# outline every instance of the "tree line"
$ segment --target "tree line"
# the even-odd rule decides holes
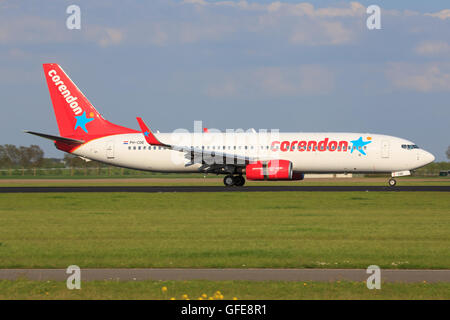
[[[68,167],[75,168],[98,167],[104,167],[107,165],[94,161],[87,162],[71,154],[64,154],[64,159],[50,158],[44,158],[44,151],[37,145],[30,145],[29,147],[23,146],[17,146],[10,144],[6,144],[4,145],[0,145],[0,169],[21,169],[44,168],[63,168]]]
[[[42,149],[37,145],[31,145],[28,147],[23,146],[17,147],[14,145],[8,144],[0,145],[0,168],[14,168],[18,167],[25,168],[41,167],[43,163],[44,159],[44,153]]]

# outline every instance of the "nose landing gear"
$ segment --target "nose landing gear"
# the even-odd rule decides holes
[[[388,182],[388,183],[390,187],[394,187],[396,184],[396,179],[392,178],[390,178]]]

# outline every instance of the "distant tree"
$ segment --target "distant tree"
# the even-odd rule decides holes
[[[4,159],[3,166],[6,167],[11,167],[19,164],[21,160],[21,153],[19,149],[14,145],[9,144],[5,144],[3,147],[3,153]]]
[[[67,153],[64,156],[64,161],[66,165],[67,166],[73,168],[81,168],[86,166],[86,162],[80,158]]]
[[[64,160],[59,158],[43,158],[42,162],[41,167],[46,168],[61,168],[65,167],[64,164]]]
[[[0,167],[6,168],[17,167],[19,166],[23,168],[34,167],[41,166],[44,158],[44,152],[40,147],[36,145],[32,145],[29,147],[20,146],[19,148],[11,144],[7,144],[0,147]]]
[[[28,161],[28,165],[34,167],[38,167],[42,166],[44,159],[44,151],[37,145],[29,145],[31,146],[27,148],[26,152]]]
[[[1,168],[6,167],[7,158],[4,146],[2,145],[0,145],[0,166]]]
[[[447,158],[450,159],[450,146],[449,146],[446,152]]]
[[[37,167],[41,166],[43,159],[44,153],[40,147],[36,145],[32,145],[29,147],[20,146],[18,150],[19,152],[20,158],[19,163],[22,168]]]

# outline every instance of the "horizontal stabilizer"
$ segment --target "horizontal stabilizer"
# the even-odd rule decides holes
[[[85,142],[82,140],[80,140],[68,138],[57,136],[41,133],[30,131],[25,130],[24,132],[27,133],[42,137],[50,140],[62,142],[69,144],[82,144]]]

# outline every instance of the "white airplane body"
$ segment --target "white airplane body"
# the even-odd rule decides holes
[[[250,180],[302,180],[305,173],[390,173],[393,177],[409,175],[411,171],[434,161],[434,156],[410,141],[392,136],[368,133],[341,133],[335,132],[321,133],[235,132],[231,133],[199,132],[152,133],[142,120],[137,118],[142,131],[130,129],[113,124],[103,118],[64,72],[57,64],[44,64],[44,70],[61,136],[56,136],[33,132],[28,132],[54,141],[57,148],[89,160],[94,160],[116,166],[149,171],[166,172],[197,172],[225,174],[224,184],[228,186],[235,185],[241,186],[245,183],[244,175]],[[388,181],[392,187],[397,182],[393,178]]]

